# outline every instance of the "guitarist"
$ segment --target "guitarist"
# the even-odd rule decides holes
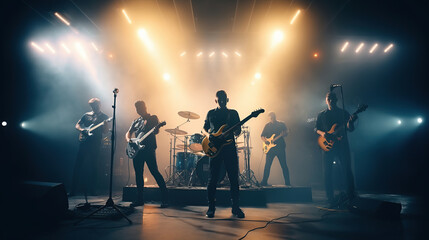
[[[143,191],[144,187],[144,180],[143,178],[144,166],[145,161],[151,173],[155,179],[162,193],[162,200],[161,207],[164,208],[168,206],[167,201],[167,188],[164,180],[158,169],[156,158],[156,151],[157,146],[155,134],[159,134],[159,129],[155,129],[154,134],[149,135],[143,143],[145,147],[137,153],[133,160],[137,187],[137,201],[133,202],[130,206],[140,206],[144,205]],[[137,101],[135,104],[136,112],[141,116],[132,122],[131,126],[125,136],[127,142],[130,143],[133,132],[137,136],[141,133],[145,133],[149,131],[154,127],[158,125],[159,121],[157,116],[149,114],[144,101]]]
[[[326,152],[322,151],[323,157],[325,188],[327,198],[330,205],[335,205],[332,175],[332,167],[336,157],[341,166],[346,178],[347,196],[350,200],[355,197],[355,192],[354,179],[351,167],[351,160],[350,149],[348,139],[342,137],[334,146],[330,151]],[[335,93],[329,92],[326,96],[327,109],[319,113],[317,117],[315,131],[321,136],[329,140],[334,137],[328,132],[334,124],[346,126],[346,130],[350,132],[354,131],[354,122],[358,117],[355,115],[350,115],[347,111],[342,109],[337,106],[337,97]]]
[[[72,183],[72,189],[69,196],[75,196],[79,188],[84,187],[85,194],[95,195],[97,162],[98,161],[101,145],[102,134],[108,132],[108,127],[106,123],[103,126],[93,131],[93,135],[87,137],[85,141],[81,141],[79,147],[77,158],[75,164]],[[107,120],[108,116],[101,111],[101,104],[99,98],[91,98],[88,103],[93,111],[84,114],[76,124],[75,127],[81,134],[88,135],[86,128],[93,124],[95,125]]]
[[[272,143],[277,145],[271,148],[266,155],[266,161],[265,165],[263,178],[261,184],[263,186],[267,186],[267,181],[269,177],[270,173],[270,169],[273,161],[276,155],[278,159],[283,172],[284,181],[286,186],[290,186],[290,182],[289,171],[286,162],[286,154],[285,150],[286,144],[284,139],[288,134],[288,129],[284,122],[277,121],[275,112],[270,112],[269,114],[270,122],[266,124],[261,134],[261,138],[263,142],[268,142],[268,138],[269,138],[274,134],[274,138],[279,138]]]
[[[218,179],[222,162],[224,163],[230,182],[230,190],[232,202],[232,214],[239,218],[244,218],[245,215],[239,206],[239,193],[238,172],[239,172],[237,151],[235,143],[234,136],[238,136],[241,132],[241,127],[237,127],[235,131],[226,138],[232,141],[230,144],[224,146],[216,157],[210,158],[210,171],[208,187],[207,186],[208,194],[208,200],[209,208],[205,215],[209,218],[213,218],[215,213],[215,197]],[[227,124],[226,129],[240,122],[239,114],[236,110],[228,109],[226,105],[229,100],[225,91],[221,90],[216,93],[216,97],[215,101],[218,105],[218,107],[209,111],[207,114],[203,128],[205,136],[211,133],[217,132],[222,125]]]

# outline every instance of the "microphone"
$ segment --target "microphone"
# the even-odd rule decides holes
[[[341,84],[331,84],[330,87],[330,91],[332,92],[334,88],[341,87]]]
[[[117,89],[116,87],[113,91],[113,93],[117,94],[119,91],[118,87]]]

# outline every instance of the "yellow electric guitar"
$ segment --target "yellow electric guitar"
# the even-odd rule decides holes
[[[254,111],[248,116],[244,119],[233,126],[231,127],[227,130],[223,132],[223,131],[227,125],[226,124],[221,126],[219,130],[215,133],[207,136],[202,140],[202,147],[205,154],[211,158],[216,157],[225,145],[227,145],[233,142],[233,139],[227,137],[234,131],[234,129],[242,125],[253,117],[257,117],[257,116],[265,111],[264,109],[260,109]]]
[[[280,138],[284,136],[284,134],[281,134],[276,137],[275,138],[275,134],[273,134],[269,139],[268,137],[266,141],[262,143],[263,145],[263,150],[265,154],[269,152],[271,148],[275,147],[277,144],[273,143],[276,141]]]
[[[318,141],[318,143],[322,150],[326,152],[330,151],[338,141],[341,141],[344,135],[344,133],[345,129],[343,125],[335,124],[334,124],[329,131],[325,135],[325,137],[319,136]],[[361,112],[365,111],[367,109],[368,105],[365,104],[361,106],[360,105],[357,111],[352,114],[352,116],[354,116]]]

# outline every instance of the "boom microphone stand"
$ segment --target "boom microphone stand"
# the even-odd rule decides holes
[[[109,197],[105,205],[99,208],[90,214],[81,219],[75,223],[75,225],[88,218],[100,211],[108,207],[115,209],[116,211],[117,212],[129,222],[129,224],[132,224],[132,221],[123,213],[121,211],[114,203],[113,199],[112,198],[113,166],[114,153],[115,147],[115,141],[116,119],[116,102],[117,94],[119,91],[116,87],[113,91],[114,97],[114,102],[112,107],[113,109],[112,131],[111,138],[111,154],[110,175],[110,182],[109,193]]]

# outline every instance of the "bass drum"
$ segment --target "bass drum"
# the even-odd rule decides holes
[[[178,171],[189,170],[187,171],[192,171],[192,168],[193,170],[198,159],[198,156],[192,153],[187,152],[185,155],[185,152],[178,152],[176,156],[176,168]]]
[[[210,158],[207,156],[202,156],[198,161],[196,165],[196,169],[195,169],[197,181],[199,183],[203,186],[207,186],[210,174]],[[226,174],[226,170],[223,162],[222,162],[219,175],[218,184],[218,185],[222,183],[224,181]]]

